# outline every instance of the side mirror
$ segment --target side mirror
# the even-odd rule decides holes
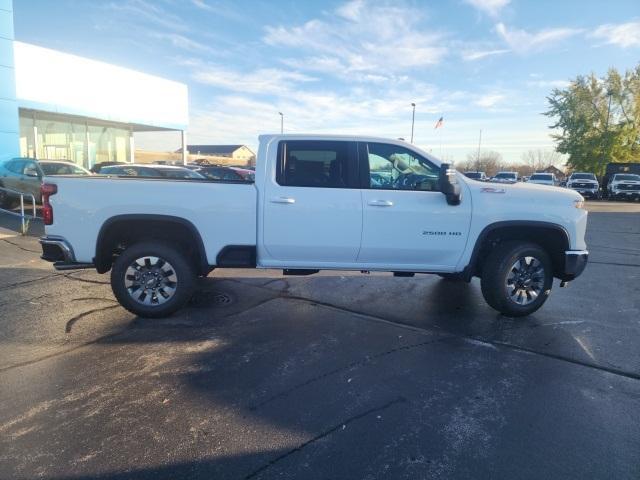
[[[26,170],[24,174],[29,177],[39,177],[39,175],[37,171],[32,169],[28,170]]]
[[[438,182],[438,189],[444,194],[449,205],[460,205],[462,194],[460,185],[459,185],[456,173],[454,169],[450,168],[450,164],[442,163],[440,168]]]

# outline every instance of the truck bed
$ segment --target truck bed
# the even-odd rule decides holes
[[[231,183],[206,180],[192,180],[91,176],[84,177],[72,176],[45,177],[45,182],[57,185],[58,193],[50,198],[54,214],[53,224],[46,228],[49,235],[64,235],[75,248],[75,257],[78,262],[92,262],[96,252],[96,242],[100,229],[107,220],[120,215],[158,215],[182,218],[196,226],[202,238],[209,264],[215,264],[216,255],[227,245],[256,245],[257,217],[257,192],[254,183]]]

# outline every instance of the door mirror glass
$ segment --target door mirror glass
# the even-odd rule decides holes
[[[26,167],[24,171],[24,175],[30,177],[38,177],[40,176],[35,166],[31,165],[30,165]]]
[[[439,189],[446,197],[447,203],[450,205],[460,205],[462,194],[460,185],[458,181],[456,171],[450,167],[449,163],[443,163],[440,168],[438,182]]]

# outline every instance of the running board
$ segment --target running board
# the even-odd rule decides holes
[[[55,262],[53,265],[56,270],[61,271],[81,269],[91,269],[96,267],[93,263],[77,263],[59,262]]]
[[[319,270],[315,269],[283,269],[283,275],[292,276],[304,276],[311,275],[315,274],[319,272]]]

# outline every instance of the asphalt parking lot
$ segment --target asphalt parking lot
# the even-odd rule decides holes
[[[114,302],[106,277],[90,271],[57,272],[39,258],[37,239],[0,232],[0,479],[204,478],[219,479],[323,478],[368,479],[381,478],[640,479],[640,204],[590,202],[590,215],[587,239],[592,258],[583,276],[562,290],[556,285],[548,303],[532,317],[515,320],[503,317],[484,304],[477,279],[470,284],[448,282],[433,276],[399,277],[328,272],[311,277],[282,277],[277,271],[215,271],[204,281],[189,307],[169,319],[149,320],[134,317]]]

